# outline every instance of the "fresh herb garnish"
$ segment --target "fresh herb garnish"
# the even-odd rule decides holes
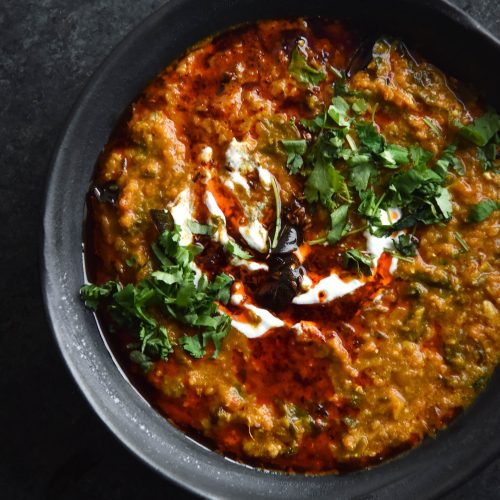
[[[114,321],[119,327],[138,332],[138,342],[131,354],[131,359],[145,368],[150,367],[153,360],[166,359],[173,350],[173,342],[166,327],[159,322],[158,315],[174,319],[194,329],[194,335],[185,335],[179,339],[180,344],[193,356],[200,357],[205,356],[207,344],[212,341],[214,348],[213,358],[217,357],[223,339],[230,330],[230,317],[218,311],[217,302],[228,303],[232,278],[224,274],[220,274],[210,283],[205,275],[197,276],[191,265],[195,256],[200,250],[199,246],[180,246],[180,229],[177,225],[174,230],[164,230],[153,248],[161,267],[135,284],[128,284],[124,287],[117,282],[109,281],[101,285],[92,284],[83,286],[80,291],[81,296],[87,306],[95,310],[99,304],[105,304]]]
[[[461,136],[479,146],[485,146],[496,133],[500,131],[500,116],[493,111],[488,111],[478,118],[471,124],[465,126],[458,123],[458,132]]]
[[[450,143],[443,151],[440,158],[436,162],[435,167],[435,171],[443,178],[445,178],[447,174],[450,164],[459,176],[463,176],[465,173],[464,165],[462,161],[454,154],[456,151],[456,146]]]
[[[367,110],[368,108],[368,104],[365,99],[361,98],[357,98],[352,105],[352,109],[356,114],[360,115],[364,114]]]
[[[212,226],[198,223],[197,221],[189,220],[187,222],[187,226],[191,233],[201,235],[207,235],[212,236],[215,232],[215,228]]]
[[[442,132],[441,129],[437,123],[437,122],[432,119],[428,117],[424,117],[423,120],[425,123],[432,131],[436,136],[440,136]]]
[[[342,255],[342,263],[345,269],[354,267],[358,274],[362,274],[366,276],[371,276],[372,274],[373,260],[373,256],[370,254],[362,252],[357,249],[351,249],[346,251]]]
[[[291,174],[295,174],[299,171],[303,164],[303,160],[302,155],[304,155],[307,148],[307,144],[305,140],[301,139],[297,140],[281,140],[283,147],[288,155],[287,160],[287,166]]]
[[[289,73],[300,83],[304,84],[317,85],[326,78],[326,72],[322,69],[317,69],[308,64],[307,58],[299,47],[300,40],[299,42],[292,51],[290,62],[288,68]]]
[[[405,257],[412,257],[416,256],[416,253],[418,241],[415,237],[409,234],[400,234],[397,239],[393,239],[393,244],[396,251],[401,255]]]
[[[470,209],[467,218],[467,222],[475,223],[483,221],[491,215],[495,211],[500,209],[500,202],[489,199],[485,199],[474,205]]]
[[[228,252],[238,258],[246,260],[252,258],[253,256],[240,247],[235,241],[231,240],[229,240],[226,245],[225,247]]]
[[[350,120],[348,116],[348,112],[350,108],[349,105],[345,99],[339,96],[334,96],[332,102],[327,111],[328,114],[337,125],[341,127],[345,127],[349,126]]]

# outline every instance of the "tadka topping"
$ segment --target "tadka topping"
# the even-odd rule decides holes
[[[498,153],[500,118],[493,110],[483,111],[475,101],[457,98],[459,85],[396,40],[384,38],[368,43],[338,22],[299,19],[295,21],[267,21],[237,28],[198,45],[159,75],[132,107],[130,117],[118,126],[99,160],[89,200],[89,226],[85,251],[93,284],[81,287],[86,306],[98,310],[113,348],[157,409],[179,427],[211,442],[216,450],[251,464],[290,471],[333,472],[368,466],[411,446],[441,428],[474,399],[500,359],[498,244]]]

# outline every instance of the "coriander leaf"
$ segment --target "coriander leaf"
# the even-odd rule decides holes
[[[386,195],[382,195],[378,200],[374,191],[370,189],[364,192],[360,193],[360,198],[361,202],[358,206],[358,212],[366,217],[372,224],[379,225],[381,224],[380,217],[381,216],[379,208],[383,199]]]
[[[396,168],[400,165],[408,162],[408,151],[405,147],[395,144],[388,144],[379,156],[384,160],[383,163],[386,168]]]
[[[341,96],[336,96],[332,99],[332,103],[329,107],[327,113],[332,119],[335,123],[342,127],[347,127],[350,122],[348,117],[349,105]]]
[[[330,215],[331,223],[331,229],[327,235],[327,241],[331,244],[335,244],[347,233],[348,229],[348,219],[347,219],[349,204],[344,204],[332,211]]]
[[[414,145],[409,147],[409,153],[412,161],[414,165],[417,169],[422,169],[426,167],[428,162],[432,157],[432,153],[424,149],[418,145]]]
[[[497,158],[497,146],[494,142],[489,142],[486,146],[477,148],[477,158],[480,164],[483,171],[496,170],[498,169],[496,162]]]
[[[305,84],[317,85],[326,78],[326,72],[322,69],[320,70],[313,67],[308,64],[306,57],[301,51],[297,45],[292,51],[291,58],[288,68],[289,73],[300,83]]]
[[[398,192],[403,200],[411,200],[411,194],[427,185],[428,186],[438,185],[442,182],[442,178],[429,168],[418,170],[413,168],[405,172],[398,173],[391,179],[390,184],[394,191]]]
[[[192,220],[188,220],[187,222],[187,226],[191,232],[191,233],[201,235],[208,235],[210,236],[214,234],[215,230],[213,226],[201,224],[196,221]]]
[[[160,233],[166,230],[174,230],[175,226],[175,222],[172,215],[168,210],[163,209],[159,210],[155,209],[151,209],[150,214],[156,227]]]
[[[435,203],[440,210],[444,220],[448,220],[451,216],[452,212],[452,208],[451,197],[449,191],[445,188],[441,188],[437,195],[434,199]]]
[[[301,119],[300,121],[301,125],[309,131],[313,133],[317,133],[318,132],[325,126],[325,121],[326,117],[324,114],[320,114],[318,115],[312,119]]]
[[[400,234],[397,239],[392,239],[394,247],[400,255],[407,257],[412,257],[416,256],[416,253],[418,241],[415,237],[409,234]]]
[[[302,155],[306,153],[307,148],[307,144],[305,140],[280,140],[283,146],[288,155],[287,160],[287,165],[291,174],[295,174],[299,171],[303,164],[303,160]]]
[[[473,223],[480,222],[484,220],[490,216],[493,212],[500,209],[500,202],[489,199],[485,199],[470,207],[467,219],[467,221]]]
[[[371,164],[365,163],[358,165],[354,166],[349,172],[349,177],[350,183],[359,193],[366,190],[370,180],[370,178],[376,174],[374,167]]]
[[[365,99],[361,98],[357,99],[356,99],[352,105],[352,108],[355,113],[359,115],[363,114],[367,111],[368,107],[368,104]]]
[[[220,348],[220,343],[230,330],[230,317],[218,311],[216,301],[228,303],[232,279],[224,274],[217,275],[210,284],[205,274],[197,277],[191,265],[195,255],[204,247],[193,245],[186,247],[180,245],[180,229],[177,225],[173,230],[165,230],[152,247],[160,265],[160,269],[153,271],[135,285],[129,283],[124,288],[114,282],[109,282],[97,288],[85,288],[81,295],[83,299],[90,299],[89,307],[96,306],[96,300],[105,300],[113,320],[117,325],[137,334],[140,343],[130,347],[142,354],[130,354],[146,370],[155,359],[166,359],[173,349],[167,329],[159,323],[161,317],[170,317],[190,327],[204,330],[195,334],[199,341],[194,339],[181,341],[181,345],[185,344],[187,352],[196,357],[204,355],[206,342],[213,341],[215,356]],[[200,345],[201,334],[204,340]]]
[[[125,260],[126,265],[129,267],[134,267],[137,262],[137,257],[134,255],[129,258]]]
[[[225,247],[229,253],[235,256],[236,257],[247,260],[253,257],[250,253],[247,252],[238,245],[235,241],[229,240]]]
[[[302,139],[295,140],[281,140],[282,145],[287,153],[293,153],[301,155],[305,154],[307,147],[306,140]]]
[[[101,285],[90,284],[82,286],[80,290],[80,296],[83,301],[87,307],[93,310],[96,310],[98,306],[100,301],[108,298],[121,289],[121,285],[117,282],[113,281],[109,281]]]
[[[346,191],[347,187],[344,179],[341,173],[333,167],[331,163],[323,161],[317,161],[305,184],[304,193],[306,200],[310,203],[319,201],[327,208],[331,208],[333,204],[332,198],[335,193],[341,193]]]
[[[346,251],[342,255],[342,261],[343,267],[347,269],[353,267],[355,268],[358,274],[362,274],[366,276],[372,276],[372,268],[374,264],[372,255],[362,252],[356,249],[351,249]]]
[[[152,367],[154,363],[153,363],[149,357],[142,352],[137,350],[134,350],[130,352],[129,357],[131,361],[139,365],[144,372],[147,373]]]
[[[197,334],[192,336],[184,336],[179,339],[179,341],[183,348],[192,356],[199,359],[203,357],[206,352],[201,340]]]
[[[362,122],[356,123],[355,127],[361,144],[365,146],[368,150],[376,154],[380,154],[384,147],[385,141],[381,134],[380,135],[371,122]]]
[[[458,175],[463,176],[465,172],[463,163],[459,158],[455,156],[456,146],[452,144],[446,147],[443,151],[440,158],[436,162],[435,167],[435,171],[444,179],[447,175],[448,166],[449,168],[450,164]]]
[[[485,146],[496,133],[500,131],[500,116],[491,110],[485,113],[471,124],[464,126],[460,124],[458,132],[461,136],[479,146]]]
[[[216,300],[224,304],[228,303],[230,296],[230,292],[231,286],[233,282],[233,278],[224,273],[220,273],[222,274],[217,275],[214,280],[209,286],[213,300]]]

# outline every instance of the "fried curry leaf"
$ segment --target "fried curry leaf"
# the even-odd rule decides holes
[[[459,125],[458,132],[461,136],[479,146],[485,146],[496,133],[500,131],[500,116],[493,111],[488,111],[478,118],[471,124],[465,126]]]
[[[491,215],[495,211],[500,209],[500,202],[489,199],[484,199],[470,208],[467,219],[468,222],[475,223],[483,221]]]
[[[297,45],[292,51],[291,58],[288,68],[289,73],[293,76],[294,79],[303,84],[317,85],[326,78],[326,72],[322,69],[317,69],[309,65],[306,57],[299,48]]]
[[[369,253],[364,253],[357,249],[352,249],[345,251],[342,255],[342,263],[345,269],[354,268],[358,274],[362,274],[369,277],[372,273],[371,267],[375,264],[373,262],[373,258]]]

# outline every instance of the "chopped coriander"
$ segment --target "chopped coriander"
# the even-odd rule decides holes
[[[500,209],[500,202],[489,199],[485,199],[472,206],[469,210],[467,221],[473,223],[482,221],[489,217],[493,212]]]
[[[149,372],[153,365],[151,358],[142,352],[138,350],[132,350],[129,355],[130,360],[135,363],[138,364],[145,373]]]
[[[414,165],[417,169],[421,169],[427,167],[428,162],[432,157],[432,153],[424,149],[418,145],[414,145],[409,147],[409,151],[410,157]]]
[[[226,250],[231,254],[238,258],[246,260],[252,258],[253,256],[249,253],[242,249],[235,241],[229,240],[226,245]]]
[[[397,239],[392,239],[394,247],[399,254],[406,257],[412,257],[416,256],[416,253],[418,241],[415,237],[409,234],[400,234]]]
[[[356,131],[358,135],[360,142],[370,151],[375,154],[380,154],[384,147],[385,142],[383,137],[374,127],[373,123],[367,122],[361,122],[356,124]]]
[[[349,180],[351,185],[360,193],[366,190],[370,181],[370,179],[376,175],[376,170],[374,166],[368,163],[364,163],[355,166],[349,170]]]
[[[194,335],[192,336],[184,336],[179,339],[180,343],[185,350],[192,356],[196,358],[202,358],[205,354],[205,349],[203,343],[200,339],[199,335]]]
[[[345,180],[342,175],[330,162],[322,161],[317,161],[305,184],[304,194],[307,201],[311,203],[319,201],[327,208],[331,208],[333,204],[332,198],[335,193],[341,193],[347,190]]]
[[[349,105],[343,98],[339,96],[335,96],[332,100],[332,104],[328,107],[328,114],[336,124],[342,127],[349,127],[350,121],[348,117]]]
[[[469,245],[467,243],[463,238],[459,232],[455,231],[453,233],[456,240],[460,245],[462,247],[463,251],[462,253],[465,253],[469,251],[470,249]]]
[[[326,78],[326,72],[322,69],[317,69],[308,64],[307,57],[301,52],[298,45],[292,50],[291,59],[288,68],[289,73],[300,83],[305,84],[317,85]]]
[[[307,149],[307,144],[305,140],[301,139],[297,140],[281,140],[283,147],[288,155],[287,160],[287,165],[291,174],[296,174],[300,169],[303,165],[303,160],[302,155],[304,155]]]
[[[89,284],[81,287],[80,291],[80,295],[85,304],[86,307],[95,311],[102,300],[106,299],[111,296],[122,288],[118,282],[113,281],[109,281],[101,285]]]
[[[173,350],[173,343],[165,326],[159,323],[158,317],[162,315],[172,318],[198,330],[194,337],[203,339],[197,351],[193,346],[198,342],[190,336],[183,337],[180,342],[191,355],[198,357],[205,355],[205,348],[212,340],[215,358],[220,348],[221,339],[225,337],[230,329],[230,317],[219,312],[215,301],[228,303],[232,278],[224,274],[220,274],[210,283],[204,273],[195,281],[195,272],[191,267],[194,257],[200,250],[200,246],[192,245],[185,247],[180,244],[180,229],[177,225],[174,230],[164,230],[153,247],[161,269],[154,271],[134,285],[130,283],[123,287],[117,282],[109,281],[101,285],[86,285],[80,289],[81,296],[87,306],[95,310],[99,304],[105,305],[117,325],[137,333],[139,344],[133,346],[131,358],[145,369],[149,369],[152,365],[153,360],[166,359]]]
[[[464,126],[458,123],[458,132],[461,136],[479,146],[485,146],[496,133],[500,131],[500,116],[493,111],[489,110],[471,124]]]
[[[351,249],[346,251],[342,255],[342,261],[344,268],[348,269],[349,268],[354,267],[358,274],[362,274],[366,276],[372,276],[372,268],[374,264],[372,255],[367,253],[362,252],[357,249]]]
[[[201,235],[208,235],[210,236],[214,234],[215,230],[213,226],[201,224],[196,221],[191,220],[187,220],[187,225],[191,233]]]
[[[441,177],[445,178],[447,174],[448,167],[451,165],[455,171],[459,176],[463,176],[465,173],[464,165],[462,161],[454,154],[456,151],[456,146],[450,143],[443,151],[440,158],[436,162],[435,166],[435,170]]]
[[[493,142],[489,142],[486,146],[482,147],[477,147],[477,157],[483,171],[495,170],[498,171],[497,150],[497,144]]]
[[[349,229],[347,214],[348,216],[348,204],[344,204],[332,211],[330,215],[331,223],[331,229],[327,235],[327,241],[331,244],[337,243],[348,231]]]
[[[352,108],[355,113],[359,115],[363,114],[367,111],[368,107],[368,104],[365,99],[361,98],[357,98],[352,105]]]

